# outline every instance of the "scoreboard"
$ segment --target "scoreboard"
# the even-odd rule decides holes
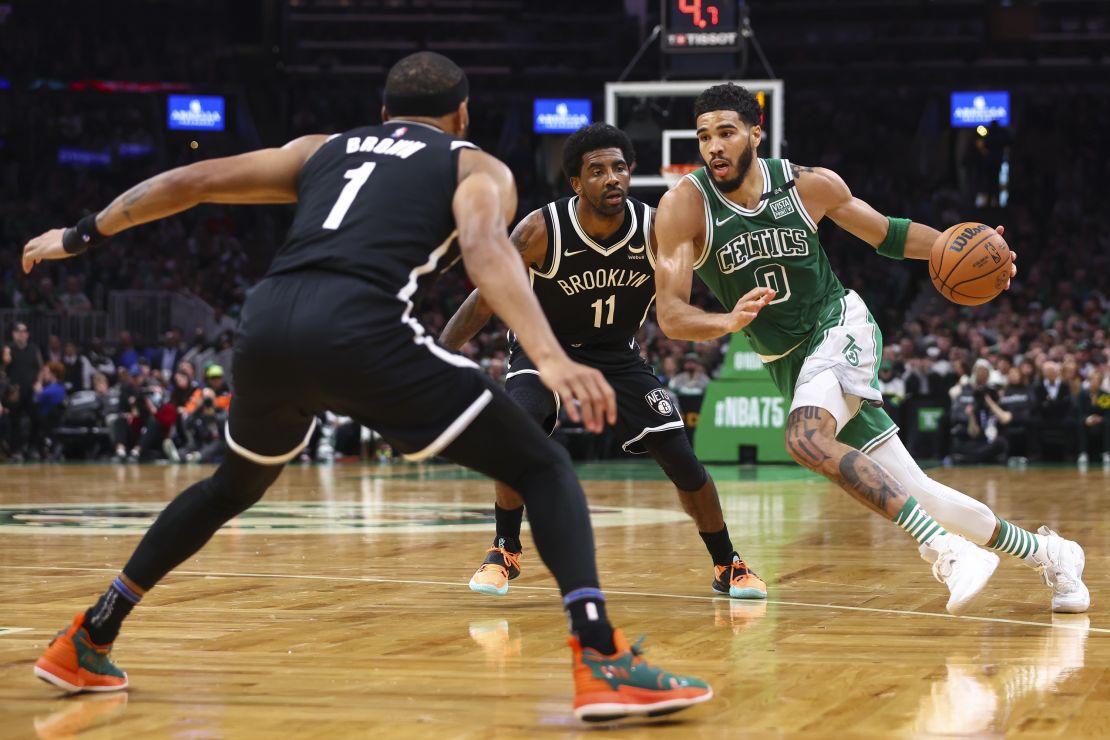
[[[663,28],[662,33],[661,50],[668,53],[726,52],[739,50],[741,43],[738,6],[737,0],[662,0],[661,15]]]

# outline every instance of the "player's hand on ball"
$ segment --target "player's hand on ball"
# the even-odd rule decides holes
[[[30,240],[24,247],[22,258],[22,268],[27,275],[35,265],[44,260],[58,260],[75,256],[63,250],[62,237],[64,229],[58,228],[46,232]]]
[[[1016,263],[1017,255],[1011,248],[1010,253],[1011,258],[1010,273],[1010,279],[1007,281],[1005,289],[1010,290],[1010,281],[1017,273]],[[1004,236],[1005,226],[1000,225],[995,228],[995,230],[1000,236]]]
[[[541,381],[559,396],[569,418],[575,422],[581,422],[588,431],[595,433],[603,431],[605,424],[616,424],[617,412],[615,393],[600,371],[572,361],[564,355],[539,366]]]
[[[730,332],[737,332],[751,323],[756,317],[761,309],[772,301],[776,295],[776,291],[767,287],[755,287],[739,299],[730,314]]]

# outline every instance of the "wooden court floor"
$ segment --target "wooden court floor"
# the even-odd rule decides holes
[[[67,699],[33,677],[31,667],[51,635],[106,587],[159,507],[207,470],[198,467],[18,466],[0,468],[0,737],[195,738],[478,737],[532,738],[585,737],[598,731],[573,720],[566,626],[553,583],[525,535],[524,573],[504,599],[473,594],[465,586],[492,533],[490,484],[450,466],[290,467],[257,509],[235,521],[147,597],[128,622],[114,653],[134,687],[129,694]],[[934,470],[937,478],[982,498],[1004,516],[1031,528],[1045,522],[1085,545],[1093,607],[1087,616],[1052,616],[1048,591],[1033,571],[1005,560],[968,618],[945,615],[946,589],[933,580],[909,537],[824,482],[789,468],[714,468],[733,539],[771,588],[765,605],[712,596],[709,559],[668,485],[649,462],[584,465],[581,472],[593,508],[601,573],[614,621],[634,638],[645,632],[649,660],[711,681],[717,698],[667,721],[625,725],[612,736],[653,738],[1015,736],[1096,737],[1110,734],[1110,619],[1107,615],[1110,475],[1100,468]]]

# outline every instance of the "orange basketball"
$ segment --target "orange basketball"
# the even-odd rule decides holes
[[[983,304],[993,299],[1004,290],[1009,279],[1012,260],[1007,243],[993,228],[981,223],[965,222],[954,225],[942,233],[933,244],[929,262],[930,276],[935,287],[943,296],[954,303],[970,306]]]

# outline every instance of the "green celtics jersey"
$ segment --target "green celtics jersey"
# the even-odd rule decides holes
[[[687,175],[701,193],[705,206],[706,242],[694,270],[727,310],[731,310],[742,295],[757,286],[772,287],[778,295],[744,331],[756,352],[765,355],[781,355],[794,348],[810,335],[818,323],[821,309],[844,295],[845,290],[833,272],[818,238],[816,225],[805,209],[792,177],[788,159],[756,159],[762,176],[764,197],[754,209],[748,210],[728,200],[716,188],[712,177],[704,167]]]

